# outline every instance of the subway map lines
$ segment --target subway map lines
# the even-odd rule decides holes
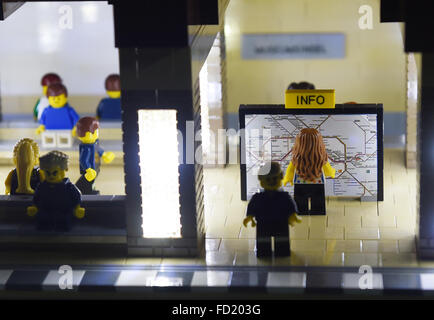
[[[297,135],[302,128],[311,127],[320,131],[324,139],[330,163],[337,171],[335,179],[327,179],[326,186],[326,195],[330,196],[351,197],[372,197],[377,195],[377,114],[371,114],[319,115],[261,114],[245,115],[246,143],[246,161],[247,195],[248,199],[261,188],[257,179],[257,171],[260,165],[266,161],[279,161],[284,171],[291,160],[291,149]],[[293,193],[293,187],[286,186],[285,190]]]

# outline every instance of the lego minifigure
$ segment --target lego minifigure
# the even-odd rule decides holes
[[[5,181],[6,190],[6,194],[17,195],[21,195],[34,194],[34,191],[39,184],[44,179],[42,174],[37,166],[39,163],[39,148],[36,142],[28,138],[23,138],[15,146],[13,152],[13,161],[16,168],[10,172]]]
[[[81,194],[77,187],[65,177],[65,173],[68,169],[68,156],[60,151],[52,151],[40,158],[40,167],[44,174],[44,181],[39,184],[33,197],[33,206],[27,207],[27,214],[32,217],[36,215],[38,230],[45,230],[68,231],[71,229],[74,216],[79,219],[84,217],[85,210],[80,206],[81,202]]]
[[[271,256],[272,252],[271,245],[271,237],[274,237],[275,243],[275,248],[274,252],[275,256],[289,256],[290,252],[289,225],[293,226],[297,223],[301,223],[301,218],[296,214],[297,207],[290,194],[280,189],[282,185],[283,174],[279,163],[273,161],[267,165],[260,168],[258,176],[261,185],[265,191],[254,194],[249,203],[247,209],[247,216],[242,223],[246,228],[250,220],[253,227],[257,226],[256,237],[257,257],[262,257]],[[255,218],[256,222],[252,219]]]
[[[325,176],[334,178],[336,170],[332,167],[328,161],[328,157],[321,134],[316,129],[310,128],[303,128],[297,136],[292,151],[292,160],[287,168],[283,183],[285,186],[288,182],[292,185],[294,185],[294,199],[297,205],[299,214],[309,214],[326,215],[325,198],[325,190],[324,186],[325,180]],[[309,209],[309,198],[311,205]]]
[[[40,123],[41,125],[37,128],[36,133],[39,134],[46,130],[69,130],[73,129],[75,125],[79,118],[79,116],[75,110],[68,104],[67,94],[67,90],[65,86],[59,83],[57,83],[49,86],[47,90],[47,96],[49,101],[49,105],[43,112],[40,119]]]
[[[49,104],[47,96],[47,91],[48,87],[52,84],[58,83],[62,83],[62,80],[59,75],[58,75],[54,73],[47,73],[42,77],[41,82],[42,89],[43,93],[36,103],[33,109],[33,116],[35,120],[39,120],[45,108],[49,106]]]
[[[287,90],[296,89],[307,89],[314,90],[315,88],[314,84],[308,82],[302,81],[303,82],[295,83],[297,82],[292,82],[287,88]]]
[[[111,74],[106,78],[105,83],[105,87],[108,97],[101,100],[97,108],[96,114],[99,120],[121,120],[121,101],[120,97],[121,95],[120,76],[116,74]]]
[[[76,185],[83,194],[99,194],[99,191],[94,189],[94,183],[99,171],[100,162],[98,157],[101,157],[106,164],[112,162],[115,156],[113,152],[104,152],[98,143],[99,133],[98,129],[99,127],[99,123],[95,117],[83,117],[77,122],[76,131],[77,138],[81,141],[79,148],[79,152],[80,172],[81,176],[76,183]],[[97,154],[98,159],[95,158]]]

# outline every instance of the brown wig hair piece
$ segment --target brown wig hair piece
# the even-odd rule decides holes
[[[111,74],[106,78],[105,83],[105,89],[108,91],[119,91],[121,90],[120,81],[120,76],[117,74]]]
[[[67,97],[68,96],[67,91],[67,89],[63,84],[59,83],[56,83],[49,85],[47,91],[47,97],[56,96],[63,94]]]
[[[312,181],[318,178],[322,175],[322,166],[327,163],[328,157],[321,134],[316,129],[310,128],[303,128],[297,136],[292,151],[292,162],[296,169],[298,174],[302,179]]]
[[[98,120],[94,117],[84,117],[80,118],[76,125],[76,132],[78,137],[84,137],[86,134],[86,132],[91,132],[92,134],[96,131],[95,130],[99,128],[99,124]]]

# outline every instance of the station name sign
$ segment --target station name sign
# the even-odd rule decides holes
[[[301,90],[294,89],[290,90],[285,90],[285,109],[309,109],[314,108],[331,109],[335,108],[335,89],[319,90]]]

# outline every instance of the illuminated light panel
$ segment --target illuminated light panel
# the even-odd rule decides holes
[[[169,110],[147,109],[138,111],[139,129],[139,147],[141,186],[142,194],[142,229],[144,238],[176,238],[181,236],[180,212],[178,147],[177,114],[177,110]]]

